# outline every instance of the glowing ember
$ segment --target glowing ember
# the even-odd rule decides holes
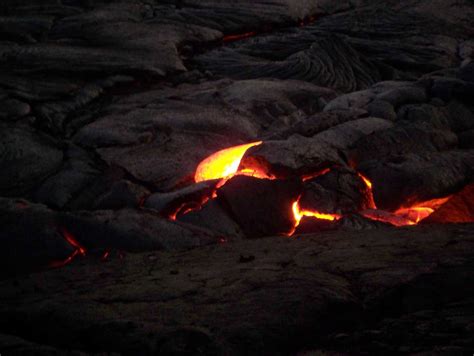
[[[377,209],[374,198],[373,193],[372,186],[372,182],[367,178],[360,173],[357,173],[358,175],[363,181],[367,187],[368,191],[368,195],[367,197],[370,209]]]
[[[326,174],[330,172],[330,170],[331,169],[327,168],[313,174],[309,174],[302,176],[302,178],[303,182],[313,179]]]
[[[230,42],[239,40],[251,37],[256,35],[257,33],[254,31],[250,32],[248,32],[241,34],[234,35],[230,35],[224,36],[223,41],[226,42]]]
[[[64,266],[69,263],[78,255],[85,256],[86,252],[86,249],[82,246],[80,244],[70,232],[63,228],[61,232],[64,238],[69,244],[75,248],[74,252],[69,256],[65,259],[60,261],[53,261],[48,265],[52,268],[56,268]]]
[[[292,236],[301,222],[303,217],[310,217],[322,220],[334,221],[340,219],[341,215],[337,214],[333,214],[321,213],[316,211],[306,210],[302,210],[299,203],[301,197],[292,204],[292,210],[295,221],[295,224],[288,236]]]
[[[110,254],[110,251],[109,250],[105,250],[101,257],[101,261],[106,261],[108,258]]]
[[[253,143],[236,146],[219,151],[213,154],[201,162],[198,166],[195,175],[195,182],[200,182],[208,180],[224,178],[228,178],[233,175],[237,174],[240,163],[246,151],[250,148],[254,146],[260,145],[263,141],[253,142]],[[249,175],[258,176],[259,172],[247,169],[239,173]]]

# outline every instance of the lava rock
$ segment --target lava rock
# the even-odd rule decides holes
[[[474,167],[474,151],[449,151],[448,152],[432,153],[421,155],[410,154],[399,156],[395,156],[389,159],[381,161],[369,161],[359,166],[363,174],[372,182],[375,202],[379,208],[392,211],[404,206],[410,206],[417,203],[449,195],[456,191],[470,180],[472,176],[472,167]]]
[[[258,41],[258,46],[252,49],[246,48],[223,48],[214,50],[199,56],[196,59],[201,65],[210,70],[216,75],[240,79],[252,79],[264,77],[271,77],[281,79],[294,79],[303,80],[311,83],[345,92],[364,89],[381,80],[381,75],[376,65],[358,52],[340,36],[327,35],[317,38],[313,38],[311,42],[304,42],[308,47],[296,49],[293,53],[282,59],[265,59],[259,55],[262,50],[267,51],[272,47],[274,52],[280,48],[284,48],[294,40],[291,36],[283,37],[283,44],[281,37],[268,37],[268,43],[264,42],[266,38]]]
[[[351,162],[357,165],[363,162],[388,159],[391,157],[413,153],[419,155],[425,153],[444,151],[455,149],[458,143],[458,138],[454,133],[448,130],[442,130],[434,128],[426,122],[408,123],[405,122],[384,130],[380,130],[363,137],[355,143],[349,154]]]
[[[14,127],[2,125],[0,127],[0,170],[2,173],[0,180],[0,194],[4,196],[17,196],[28,193],[32,189],[37,186],[46,178],[57,170],[63,161],[63,153],[57,146],[55,141],[44,135],[38,134],[27,128]]]
[[[191,211],[185,214],[178,216],[177,220],[187,224],[198,226],[209,230],[222,236],[221,243],[235,240],[239,240],[245,238],[245,235],[241,228],[229,215],[221,205],[215,200],[211,200],[200,208]]]
[[[174,216],[175,219],[177,214],[188,208],[199,207],[206,200],[211,198],[219,180],[210,180],[194,184],[187,187],[170,192],[164,193],[154,193],[147,198],[144,203],[144,207],[154,210],[165,216]]]
[[[15,275],[47,267],[52,263],[66,260],[74,251],[75,247],[69,244],[62,234],[60,226],[57,221],[57,213],[39,204],[35,204],[25,200],[0,198],[0,247],[0,277]]]
[[[292,212],[292,205],[298,198],[301,193],[301,183],[297,180],[276,180],[260,179],[244,176],[238,176],[231,179],[222,187],[217,192],[217,198],[218,202],[228,209],[230,215],[240,226],[248,238],[253,238],[278,234],[283,235],[289,233],[295,225],[295,219]]]
[[[70,213],[62,213],[59,218],[60,224],[68,231],[87,249],[108,248],[135,252],[140,251],[167,249],[184,249],[218,242],[218,236],[207,230],[187,224],[172,221],[147,211],[132,209],[104,210],[91,212],[87,211]]]
[[[366,209],[372,207],[370,199],[371,193],[362,179],[353,171],[346,168],[334,167],[328,173],[304,182],[304,189],[300,201],[300,205],[301,209],[333,214],[343,214]]]

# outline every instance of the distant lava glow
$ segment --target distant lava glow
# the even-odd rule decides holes
[[[249,148],[262,144],[262,141],[258,141],[221,150],[204,159],[198,166],[195,175],[195,181],[196,183],[208,180],[226,178],[228,178],[236,174],[241,174],[253,176],[258,178],[262,178],[261,174],[257,171],[249,169],[238,171],[240,163],[244,155]]]
[[[56,268],[64,266],[69,263],[78,255],[85,256],[86,252],[86,250],[75,238],[69,231],[64,228],[62,228],[60,233],[64,236],[63,237],[71,246],[75,248],[74,252],[69,256],[66,259],[58,261],[52,261],[49,265],[50,268]]]

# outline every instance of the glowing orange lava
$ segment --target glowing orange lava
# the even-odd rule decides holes
[[[239,165],[246,151],[250,148],[261,144],[263,141],[258,141],[221,150],[208,157],[198,165],[195,175],[195,182],[200,182],[214,179],[227,178],[238,173],[248,175],[259,177],[259,172],[249,169],[238,172]]]
[[[358,172],[358,175],[363,181],[367,187],[368,191],[368,195],[367,197],[370,209],[377,209],[373,194],[372,186],[373,186],[371,181],[363,175],[362,174]]]
[[[302,181],[304,182],[318,177],[326,174],[330,172],[330,170],[331,169],[327,168],[321,171],[311,174],[307,174],[302,176]]]
[[[316,211],[306,210],[302,210],[299,203],[300,197],[292,205],[292,210],[295,221],[295,225],[294,226],[288,235],[288,236],[292,236],[296,230],[296,229],[300,224],[303,217],[312,217],[317,219],[324,220],[332,221],[339,220],[342,216],[338,214],[333,214],[321,213]]]
[[[381,210],[368,210],[361,213],[364,216],[370,219],[387,223],[398,227],[405,226],[415,225],[429,216],[439,207],[450,199],[450,197],[446,197],[444,198],[436,199],[420,203],[413,206],[399,209],[392,213]]]
[[[413,225],[418,223],[422,220],[426,218],[442,205],[447,202],[450,198],[450,196],[443,198],[435,199],[421,203],[419,203],[411,207],[398,209],[395,213],[396,215],[407,219],[414,223]]]

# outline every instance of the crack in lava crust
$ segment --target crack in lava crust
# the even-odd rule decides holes
[[[190,206],[183,204],[170,218],[175,221],[177,215],[183,215],[191,211],[200,209],[210,200],[216,198],[217,192],[228,180],[237,175],[246,175],[261,179],[277,179],[258,167],[240,169],[240,165],[241,161],[248,149],[255,146],[262,145],[263,141],[259,141],[246,144],[240,145],[221,150],[211,155],[205,159],[198,165],[195,175],[195,182],[197,183],[209,180],[220,179],[211,196],[205,198],[196,206]],[[407,207],[402,207],[394,212],[389,212],[378,209],[373,194],[373,183],[365,176],[358,171],[357,174],[367,187],[367,198],[369,209],[359,212],[359,214],[371,220],[384,222],[396,226],[402,226],[415,225],[430,215],[439,207],[450,199],[450,196],[444,198],[436,199],[420,203]],[[335,222],[343,218],[343,215],[313,210],[301,209],[299,202],[301,198],[301,196],[289,207],[294,217],[295,225],[289,233],[283,233],[283,235],[292,236],[295,232],[303,217],[307,217]],[[331,168],[327,168],[314,174],[306,175],[299,177],[303,182],[326,174],[330,172]]]

